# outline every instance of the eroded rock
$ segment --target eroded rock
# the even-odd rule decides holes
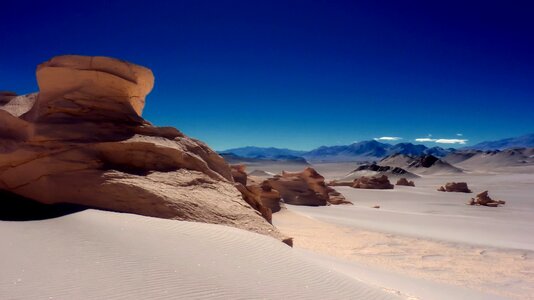
[[[284,202],[290,204],[298,205],[321,206],[329,204],[337,204],[348,203],[342,195],[338,193],[332,188],[326,186],[324,179],[315,169],[309,167],[300,172],[285,172],[272,178],[268,179],[270,185],[279,192]]]
[[[235,182],[241,183],[241,184],[246,186],[247,184],[247,174],[245,170],[246,168],[246,166],[242,164],[238,164],[240,165],[230,165],[232,174],[232,176]]]
[[[492,207],[496,207],[500,205],[504,205],[506,202],[502,200],[495,200],[490,197],[489,198],[488,190],[483,192],[476,195],[476,198],[471,198],[471,201],[467,204],[474,205],[479,205]]]
[[[409,181],[405,178],[403,177],[397,180],[396,185],[409,186],[415,187],[415,185],[414,181]]]
[[[290,243],[280,232],[269,223],[271,213],[232,179],[232,171],[224,159],[202,142],[188,137],[174,128],[153,126],[141,117],[146,95],[152,90],[154,78],[150,69],[112,58],[75,56],[58,56],[37,67],[37,78],[40,90],[39,94],[11,97],[0,106],[0,189],[46,204],[71,203],[91,207],[156,217],[227,225],[268,235]]]
[[[363,176],[359,178],[354,180],[352,187],[354,188],[367,189],[393,189],[394,187],[390,182],[387,176],[386,175],[383,175],[379,176],[375,176],[371,177]]]
[[[456,192],[471,193],[471,191],[468,187],[467,183],[465,182],[450,182],[445,185],[446,186],[440,186],[442,187],[438,188],[438,191],[447,192]]]

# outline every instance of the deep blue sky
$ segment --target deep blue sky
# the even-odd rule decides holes
[[[534,4],[530,1],[222,1],[39,1],[7,0],[1,2],[0,41],[0,90],[11,90],[22,94],[37,90],[34,71],[37,64],[59,54],[103,55],[121,58],[151,68],[156,76],[155,88],[148,97],[144,117],[157,125],[175,126],[187,134],[205,141],[217,150],[247,145],[309,149],[322,145],[343,144],[385,136],[402,137],[404,142],[432,135],[433,139],[468,139],[467,144],[534,132]]]

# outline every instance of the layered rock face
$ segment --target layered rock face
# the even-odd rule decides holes
[[[332,188],[326,186],[324,178],[312,168],[308,167],[301,172],[283,172],[283,173],[267,180],[270,185],[280,193],[285,203],[297,205],[322,206],[329,204],[333,204],[350,203],[339,193],[338,193]]]
[[[387,176],[385,175],[381,176],[368,177],[364,176],[354,180],[352,187],[354,188],[369,189],[393,189],[394,187],[390,182]]]
[[[224,224],[272,236],[281,240],[286,239],[266,220],[271,215],[253,199],[245,198],[235,185],[230,168],[224,159],[202,142],[188,137],[174,128],[153,126],[141,117],[147,95],[153,87],[154,77],[149,69],[120,60],[104,57],[69,56],[56,57],[38,66],[37,77],[40,90],[38,94],[21,97],[4,97],[0,106],[0,188],[45,204],[70,203],[115,211],[172,219]]]
[[[409,181],[405,178],[403,177],[397,180],[396,185],[409,186],[415,187],[415,183],[413,181]]]
[[[449,182],[451,183],[446,183],[446,185],[439,188],[438,191],[447,192],[456,192],[471,193],[471,191],[468,187],[467,183],[465,182]]]
[[[506,202],[502,200],[495,200],[490,197],[489,198],[488,191],[483,192],[476,195],[476,198],[471,198],[471,201],[467,204],[474,205],[479,205],[492,207],[496,207],[499,205],[504,205]]]

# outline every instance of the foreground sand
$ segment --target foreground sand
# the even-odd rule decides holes
[[[91,210],[81,212],[53,219],[23,222],[0,222],[0,235],[2,239],[0,246],[0,298],[5,299],[401,299],[397,295],[376,286],[371,286],[324,266],[273,238],[225,226],[177,221]]]
[[[405,294],[424,299],[534,299],[534,200],[533,196],[534,174],[501,174],[497,175],[482,175],[438,176],[416,179],[417,188],[397,187],[393,190],[361,190],[344,187],[338,188],[355,206],[305,207],[288,205],[286,210],[274,215],[274,224],[283,232],[295,238],[295,248],[309,251],[339,260],[348,273],[357,273],[359,277],[368,281],[371,273],[376,272],[373,280],[380,285],[386,285]],[[508,201],[506,205],[498,208],[476,207],[464,205],[472,194],[436,192],[435,187],[453,180],[467,181],[472,189],[479,192],[489,188],[491,196]],[[371,269],[367,274],[361,272],[362,265]],[[373,205],[380,205],[381,209],[373,209]]]

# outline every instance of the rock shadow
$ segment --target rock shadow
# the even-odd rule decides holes
[[[41,220],[55,218],[82,211],[89,208],[84,206],[73,204],[64,203],[56,204],[44,204],[36,201],[4,190],[0,190],[0,221],[28,221]]]

